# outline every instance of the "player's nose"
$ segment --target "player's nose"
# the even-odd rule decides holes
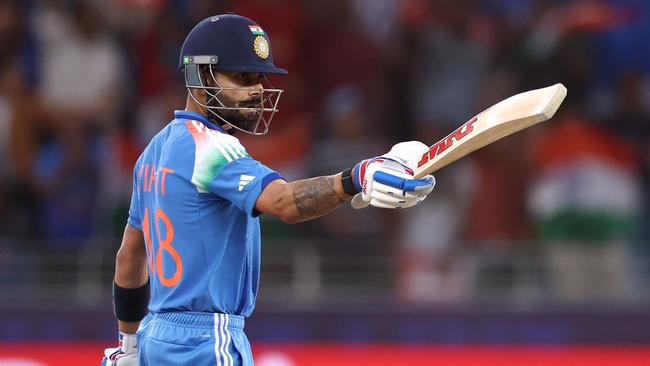
[[[250,87],[249,95],[257,94],[261,93],[263,89],[263,86],[261,82],[258,82]]]
[[[260,73],[255,73],[257,74],[250,74],[251,78],[250,79],[250,84],[249,86],[251,90],[250,90],[249,94],[252,95],[256,94],[260,94],[264,88],[263,84],[264,78],[264,74]]]
[[[248,97],[252,97],[256,100],[262,99],[261,98],[263,94],[263,85],[260,83],[253,85],[249,88]]]

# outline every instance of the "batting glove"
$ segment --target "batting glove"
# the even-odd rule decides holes
[[[388,153],[381,156],[365,160],[356,165],[353,170],[355,186],[360,193],[354,196],[351,205],[357,209],[363,208],[369,205],[382,208],[406,208],[411,207],[424,200],[432,190],[435,184],[435,179],[431,174],[419,179],[414,178],[414,170],[420,157],[429,149],[427,145],[417,141],[409,141],[394,145]]]
[[[119,342],[118,347],[105,349],[105,352],[101,362],[101,366],[138,366],[137,341],[137,336],[134,334],[129,334],[121,332],[119,334]]]

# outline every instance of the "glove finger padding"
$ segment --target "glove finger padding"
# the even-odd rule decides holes
[[[367,207],[372,201],[372,192],[378,190],[384,193],[396,195],[400,194],[404,179],[412,176],[407,173],[407,169],[401,164],[392,160],[388,160],[381,158],[373,159],[367,164],[366,172],[363,178],[362,193],[358,194],[352,199],[351,206],[356,209]],[[393,184],[398,187],[395,187],[375,181],[378,172],[380,177],[384,177],[389,184]],[[381,205],[382,208],[386,205]]]
[[[404,196],[398,195],[387,194],[374,189],[371,193],[371,199],[377,201],[383,202],[387,204],[390,204],[396,207],[398,207],[406,203],[407,201]]]
[[[393,204],[390,208],[393,208],[401,202],[405,200],[403,193],[400,189],[394,187],[379,183],[375,181],[368,184],[367,185],[365,194],[361,193],[354,196],[351,202],[351,206],[356,209],[364,208],[371,204],[374,206],[379,207],[373,203],[373,199],[375,202],[382,201],[386,204],[381,206],[383,209],[385,205]]]
[[[422,199],[424,197],[425,199],[427,195],[425,194],[410,192],[406,192],[406,194],[402,196],[401,197],[402,200],[409,202],[414,201],[418,201]]]
[[[420,180],[416,180],[393,177],[391,179],[397,178],[390,184],[399,184],[405,188],[409,188],[408,191],[391,185],[381,183],[378,181],[374,181],[368,190],[366,195],[360,201],[367,200],[366,197],[370,198],[370,204],[376,207],[387,208],[406,208],[411,207],[420,202],[432,191],[434,182],[432,178],[427,178]],[[416,183],[410,187],[407,186],[411,183]],[[383,183],[387,181],[382,179]]]
[[[373,207],[389,209],[394,209],[401,208],[401,207],[393,205],[392,204],[381,201],[375,200],[377,199],[372,199],[369,204],[373,206]]]
[[[367,160],[358,164],[356,169],[357,179],[357,186],[362,192],[354,196],[351,202],[351,206],[356,209],[364,208],[370,204],[376,207],[387,208],[400,208],[411,207],[424,199],[432,190],[435,184],[434,176],[428,175],[420,179],[415,179],[413,175],[413,169],[410,165],[416,166],[421,155],[429,149],[421,142],[413,141],[396,144],[388,154]]]
[[[407,208],[412,206],[418,203],[419,199],[396,199],[396,197],[386,195],[379,193],[373,193],[373,197],[371,200],[370,204],[376,207],[387,208],[393,208],[391,209],[400,208]]]
[[[397,197],[402,197],[404,196],[404,192],[402,189],[375,181],[372,186],[372,190],[369,191],[371,196],[373,192],[379,192],[385,194]]]
[[[430,187],[423,191],[415,191],[407,192],[391,186],[376,182],[373,182],[371,189],[368,190],[368,200],[364,200],[363,196],[359,194],[354,197],[351,203],[352,207],[358,209],[366,207],[370,204],[376,207],[387,208],[406,208],[414,205],[423,200],[426,196],[434,187]]]
[[[432,175],[428,175],[424,177],[419,179],[410,179],[404,182],[404,187],[403,187],[405,191],[413,191],[417,192],[428,191],[430,192],[435,184],[435,180]]]
[[[422,185],[418,186],[415,190],[408,191],[404,191],[405,193],[404,192],[405,197],[409,197],[416,198],[420,200],[423,198],[426,198],[427,195],[431,193],[435,185],[435,180],[432,180],[432,184]],[[421,179],[425,179],[428,177],[425,177]]]

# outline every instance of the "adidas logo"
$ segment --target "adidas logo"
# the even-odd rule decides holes
[[[244,187],[254,179],[256,178],[253,176],[242,174],[240,177],[240,183],[239,181],[238,191],[242,191]]]

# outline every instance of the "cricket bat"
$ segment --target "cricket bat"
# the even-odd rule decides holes
[[[414,176],[419,178],[432,173],[472,152],[513,133],[549,119],[553,116],[563,101],[567,93],[566,87],[560,83],[551,86],[528,91],[514,95],[496,104],[475,116],[443,139],[430,146],[429,150],[418,161]]]

